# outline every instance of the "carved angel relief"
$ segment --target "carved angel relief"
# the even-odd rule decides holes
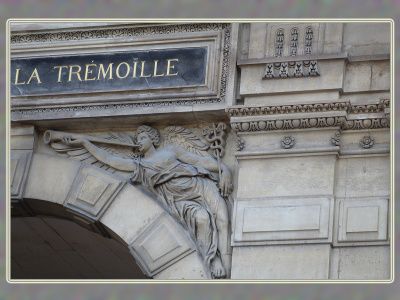
[[[223,156],[226,136],[225,131],[225,124],[220,123],[217,127],[206,127],[203,132],[211,146],[205,144],[194,134],[190,130],[177,126],[167,127],[161,136],[158,130],[145,125],[140,126],[133,137],[126,133],[120,132],[109,132],[107,137],[99,137],[47,130],[44,135],[44,141],[52,147],[57,152],[65,153],[71,157],[93,165],[111,172],[121,171],[130,173],[129,181],[133,184],[140,184],[150,192],[153,196],[168,212],[176,217],[190,234],[197,247],[197,251],[203,261],[210,278],[225,278],[229,276],[231,263],[230,259],[229,230],[229,216],[227,202],[233,188],[231,181],[231,172],[220,160]],[[214,151],[215,158],[207,151]]]

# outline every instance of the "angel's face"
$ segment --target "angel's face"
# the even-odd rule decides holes
[[[139,146],[138,150],[140,151],[138,152],[144,153],[148,151],[153,145],[152,140],[146,132],[143,132],[139,134],[137,138],[137,142]]]

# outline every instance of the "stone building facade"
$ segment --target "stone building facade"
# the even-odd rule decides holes
[[[234,23],[11,23],[10,46],[10,187],[10,279],[211,279],[218,278],[248,280],[393,280],[392,254],[391,139],[392,22],[383,20],[379,22],[320,22],[309,21]],[[148,151],[141,139],[142,125],[151,126],[160,136],[160,147],[151,133],[143,134],[151,139]]]

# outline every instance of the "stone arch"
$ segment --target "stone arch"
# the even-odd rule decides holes
[[[201,260],[198,256],[193,242],[177,221],[172,217],[153,199],[139,188],[131,185],[119,176],[85,163],[64,157],[41,154],[33,154],[29,168],[25,168],[25,188],[19,203],[23,203],[36,214],[45,215],[51,215],[63,218],[71,219],[85,228],[116,240],[127,247],[141,269],[148,277],[161,280],[168,279],[208,279]]]

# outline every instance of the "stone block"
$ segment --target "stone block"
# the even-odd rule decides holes
[[[324,39],[324,53],[337,53],[342,52],[343,29],[343,23],[326,23]]]
[[[390,197],[390,158],[388,154],[384,156],[355,157],[353,158],[339,159],[335,187],[335,195],[338,197]]]
[[[370,243],[388,240],[388,223],[389,199],[351,199],[339,199],[338,203],[337,218],[335,232],[337,232],[337,238],[334,243],[338,245],[344,242],[352,242],[352,244],[356,244],[358,242],[370,242]]]
[[[368,91],[370,90],[372,73],[371,62],[361,62],[347,63],[346,67],[344,79],[344,84],[343,88],[344,92]]]
[[[197,254],[194,252],[184,257],[172,265],[156,274],[152,277],[156,280],[200,280],[207,279],[207,276],[205,272],[200,259]]]
[[[188,238],[167,213],[165,213],[143,231],[133,242],[129,247],[132,253],[142,269],[149,277],[153,276],[182,258],[195,251]]]
[[[388,22],[352,22],[350,23],[344,23],[343,30],[343,51],[348,52],[351,56],[390,53],[391,35],[390,26],[392,25]]]
[[[333,202],[332,198],[319,198],[291,198],[285,199],[281,198],[251,199],[236,199],[235,204],[233,227],[233,245],[248,245],[271,244],[293,244],[313,242],[320,243],[332,241],[332,236],[331,231],[333,219]]]
[[[128,245],[132,243],[144,229],[157,219],[165,210],[150,196],[137,187],[129,185],[125,185],[115,199],[104,213],[99,221],[120,237]]]
[[[262,279],[266,280],[271,279],[289,280],[296,279],[308,280],[313,279],[328,279],[329,273],[330,257],[331,245],[294,245],[290,246],[284,245],[278,246],[266,246],[236,247],[233,249],[232,260],[233,265],[231,279]]]
[[[267,24],[265,23],[251,23],[250,32],[250,36],[249,53],[248,58],[263,58],[265,55],[265,46],[267,35]]]
[[[288,104],[297,104],[300,102],[304,102],[306,103],[312,101],[317,102],[326,100],[326,102],[330,102],[330,101],[334,102],[334,100],[340,99],[339,91],[327,91],[325,92],[310,92],[300,93],[295,96],[297,97],[289,97],[286,94],[282,95],[276,94],[278,95],[259,96],[255,95],[249,96],[244,98],[244,104],[249,106],[254,105],[282,105],[283,103]]]
[[[371,86],[371,90],[385,90],[389,91],[391,86],[391,80],[390,63],[389,59],[384,61],[376,61],[372,62],[372,71]]]
[[[35,150],[37,145],[37,133],[34,127],[34,126],[29,125],[27,126],[16,126],[12,128],[11,127],[10,145],[10,149],[15,150]]]
[[[369,150],[363,147],[361,142],[365,136],[369,136],[373,138],[373,144],[370,150],[379,149],[385,149],[390,150],[390,129],[377,129],[375,130],[356,130],[342,131],[340,137],[340,142],[341,150],[342,154],[346,154],[346,150],[365,150]],[[365,151],[366,156],[369,152]]]
[[[289,196],[333,195],[336,158],[333,154],[324,156],[283,157],[276,158],[239,160],[238,178],[239,184],[237,191],[237,197],[242,198]]]
[[[391,279],[391,269],[390,246],[375,246],[373,247],[351,247],[335,248],[332,254],[332,262],[330,274],[330,279],[349,280],[387,280]]]
[[[48,201],[60,204],[64,203],[65,198],[68,193],[80,167],[81,162],[62,157],[52,156],[40,154],[34,154],[30,171],[28,177],[25,191],[24,198],[36,199],[41,200]]]
[[[334,146],[331,140],[335,135],[338,130],[338,128],[327,128],[309,129],[305,130],[299,129],[291,131],[282,131],[280,130],[264,132],[266,131],[239,133],[238,134],[245,142],[245,147],[240,154],[242,158],[245,152],[249,156],[264,153],[270,155],[276,155],[289,156],[294,152],[298,155],[308,155],[311,153],[320,154],[323,150],[322,149],[328,150],[328,148],[333,148],[329,151],[338,151]],[[294,145],[289,149],[284,148],[282,145],[282,141],[286,137],[290,137],[294,139]]]
[[[27,178],[31,164],[32,155],[32,151],[26,150],[12,150],[10,157],[10,172],[11,194],[11,199],[22,199],[26,183]]]

